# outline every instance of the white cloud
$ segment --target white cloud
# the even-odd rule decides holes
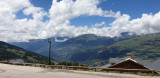
[[[119,16],[119,12],[116,13],[111,11],[103,11],[101,8],[97,7],[99,3],[99,0],[75,0],[77,1],[69,0],[63,0],[59,2],[56,1],[58,0],[53,0],[53,1],[50,11],[50,16],[51,20],[58,24],[61,23],[65,22],[73,18],[75,18],[79,16],[84,15],[90,16],[95,15],[107,17],[117,17]]]
[[[90,16],[95,15],[103,17],[111,17],[116,18],[120,16],[120,12],[119,12],[105,11],[98,7],[99,3],[100,4],[99,0],[75,0],[77,1],[69,0],[63,0],[59,2],[56,1],[58,0],[53,0],[53,1],[50,11],[49,9],[50,18],[49,22],[47,26],[48,29],[47,30],[52,32],[46,33],[48,32],[46,31],[44,31],[42,32],[46,34],[44,35],[53,36],[72,36],[70,37],[76,36],[82,34],[92,33],[91,29],[86,26],[74,27],[76,26],[70,26],[70,22],[69,20],[80,16],[83,15]],[[52,33],[52,35],[47,35],[50,34],[51,34]]]
[[[30,4],[29,0],[13,0],[15,1],[11,0],[0,0],[1,8],[4,9],[5,8],[6,9],[10,9],[11,12],[16,12],[20,10],[29,5],[30,5]]]
[[[157,13],[153,15],[154,14],[142,14],[142,17],[140,18],[135,19],[131,20],[130,21],[130,16],[125,14],[122,16],[118,18],[113,22],[109,25],[113,26],[111,27],[111,31],[109,32],[111,32],[113,36],[119,36],[121,32],[127,32],[136,33],[137,35],[148,34],[156,33],[160,32],[160,21],[159,23],[160,19],[160,12]]]
[[[94,25],[91,26],[93,27],[98,27],[105,26],[105,22],[103,21],[104,22],[94,24]]]
[[[74,37],[83,34],[94,34],[102,36],[111,36],[109,37],[120,36],[121,31],[122,32],[129,32],[139,34],[147,34],[160,32],[160,12],[157,13],[153,15],[154,14],[142,14],[142,17],[136,19],[130,20],[130,16],[126,14],[120,15],[120,11],[116,12],[103,10],[99,7],[97,6],[101,3],[100,2],[99,0],[75,0],[77,1],[69,0],[64,0],[57,2],[57,0],[53,0],[53,2],[49,12],[44,11],[42,7],[36,7],[32,4],[31,4],[29,0],[14,0],[16,1],[8,0],[0,0],[0,40],[5,41],[27,41],[30,39],[39,39],[51,37],[55,37],[62,36],[60,37],[67,36]],[[114,20],[110,25],[110,27],[105,26],[105,22],[97,23],[90,28],[87,26],[78,26],[78,27],[70,25],[70,20],[80,16],[82,15],[89,16],[95,15],[106,18],[109,17],[115,18],[115,22]],[[16,19],[16,13],[20,11],[24,11],[22,12],[26,15],[32,15],[33,19],[26,19],[28,18],[20,19]],[[44,22],[43,19],[44,16],[48,16],[50,18],[49,20]],[[101,26],[101,28],[97,27]]]
[[[43,9],[39,7],[35,7],[31,5],[28,7],[24,10],[23,9],[24,14],[28,15],[33,14]]]
[[[32,6],[34,5],[30,5],[24,9],[23,12],[25,15],[29,15],[32,14],[35,21],[36,20],[42,20],[44,16],[48,15],[47,14],[44,10],[43,12],[43,8]]]
[[[43,17],[45,14],[42,10],[37,7],[32,6],[32,4],[28,1],[30,0],[18,0],[14,1],[10,0],[0,0],[0,29],[0,40],[5,41],[27,41],[28,39],[37,38],[38,38],[36,33],[38,33],[38,31],[37,30],[44,26],[45,22],[40,21]],[[16,13],[19,11],[24,9],[25,10],[29,8],[34,8],[35,11],[31,10],[27,11],[29,14],[29,12],[32,13],[34,19],[29,19],[29,20],[25,18],[23,19],[16,19]]]

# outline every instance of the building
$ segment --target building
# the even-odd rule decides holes
[[[13,60],[9,60],[7,61],[13,64],[20,63],[25,63],[23,59],[11,59]]]
[[[137,60],[132,58],[131,54],[127,54],[127,57],[125,58],[110,58],[109,60],[109,64],[107,64],[101,67],[104,68],[116,68],[131,69],[143,69],[156,70],[160,70],[160,59],[154,60],[156,61],[146,60]]]

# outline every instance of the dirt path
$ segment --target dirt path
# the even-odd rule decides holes
[[[20,66],[13,65],[1,64],[0,64],[0,78],[160,78],[158,77],[146,77],[134,75],[129,74],[125,74],[111,73],[95,72],[82,71],[66,70],[53,69],[49,69],[37,67]]]

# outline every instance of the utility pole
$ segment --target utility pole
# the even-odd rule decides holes
[[[50,39],[48,39],[49,45],[49,57],[48,62],[49,60],[49,65],[51,65],[51,57],[50,59],[51,51],[51,43]]]

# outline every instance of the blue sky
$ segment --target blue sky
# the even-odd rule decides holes
[[[123,14],[129,14],[131,17],[131,19],[139,18],[141,17],[143,13],[148,13],[146,14],[152,13],[154,14],[160,11],[160,7],[159,6],[160,0],[101,0],[101,2],[98,7],[100,7],[104,10],[110,10],[115,11],[113,12],[119,11]],[[71,20],[71,25],[80,26],[88,25],[89,26],[93,25],[95,22],[102,23],[100,22],[104,21],[108,24],[114,21],[114,18],[106,18],[98,16],[81,16],[76,18],[75,18]],[[31,3],[35,6],[44,8],[45,11],[47,11],[51,8],[52,2],[52,0],[31,0]],[[19,16],[23,18],[23,16]],[[60,1],[62,0],[57,0]],[[31,16],[30,17],[31,19]]]
[[[95,34],[99,36],[103,36],[112,37],[119,36],[123,32],[130,32],[130,35],[135,34],[139,35],[146,34],[159,33],[160,31],[160,8],[159,6],[160,0],[18,0],[14,1],[10,0],[1,0],[0,3],[0,40],[3,41],[27,41],[31,39],[41,39],[60,36],[61,37],[66,36],[73,37],[84,34]]]
[[[124,14],[128,14],[130,15],[134,18],[141,17],[142,13],[156,13],[160,11],[160,7],[159,6],[160,0],[105,0],[98,6],[105,10],[122,11],[120,12]],[[31,0],[31,3],[34,3],[32,4],[38,7],[42,7],[45,8],[43,9],[47,11],[51,8],[52,2],[52,0]]]
[[[107,0],[107,1],[101,4],[100,7],[102,7],[102,9],[117,11],[121,11],[122,14],[129,14],[132,18],[136,18],[141,17],[142,13],[156,13],[160,11],[159,5],[160,1],[160,0]]]

